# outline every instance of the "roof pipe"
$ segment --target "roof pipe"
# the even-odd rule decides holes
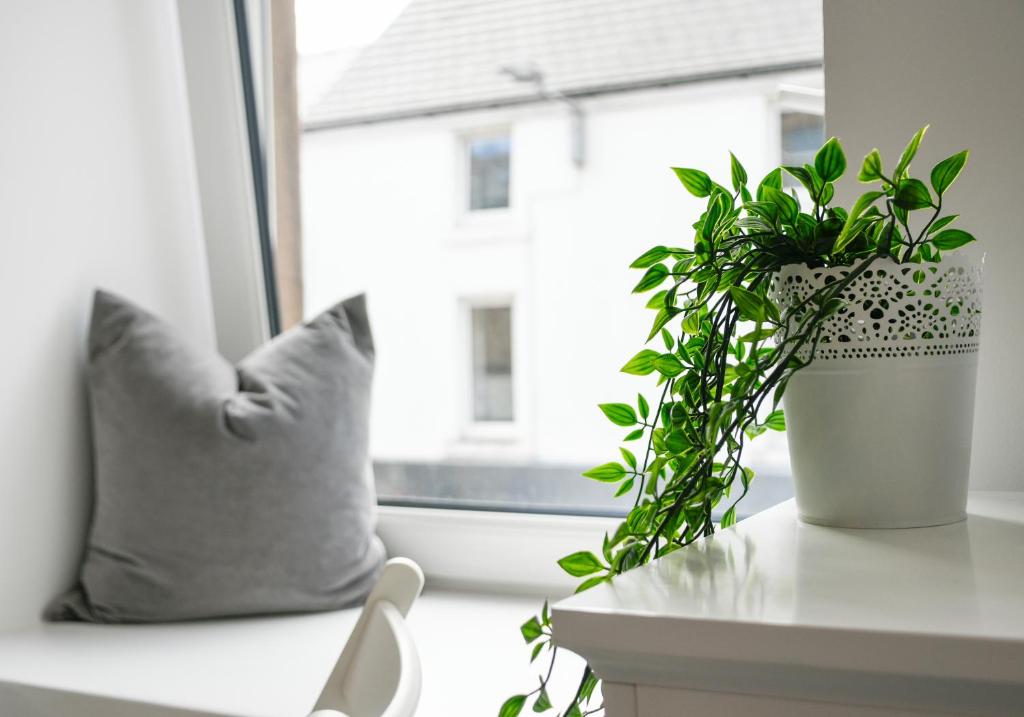
[[[571,119],[570,132],[570,149],[572,162],[577,169],[583,169],[586,159],[585,128],[585,114],[581,103],[559,91],[548,88],[545,81],[544,73],[533,64],[524,66],[503,66],[499,68],[499,74],[507,76],[516,82],[525,83],[533,85],[539,97],[549,101],[559,102],[569,109]]]

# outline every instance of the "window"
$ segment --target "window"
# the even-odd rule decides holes
[[[819,114],[795,111],[784,111],[781,116],[781,164],[788,166],[802,166],[806,164],[813,164],[815,152],[825,141],[824,118]],[[783,175],[784,187],[800,187],[799,181],[784,171]]]
[[[509,206],[510,160],[510,138],[506,135],[499,136],[474,137],[467,140],[469,191],[469,209],[473,211],[505,208]]]
[[[639,278],[628,264],[653,245],[687,242],[702,206],[667,171],[672,165],[711,168],[728,185],[731,147],[756,180],[779,162],[780,138],[787,161],[801,161],[821,138],[821,4],[784,1],[787,11],[748,13],[744,33],[697,51],[678,37],[713,35],[722,21],[685,2],[625,3],[616,0],[462,3],[416,0],[345,3],[297,1],[301,142],[299,161],[302,217],[302,313],[309,318],[346,295],[366,291],[377,351],[370,443],[380,501],[387,504],[622,515],[633,502],[614,498],[609,486],[580,477],[584,470],[617,458],[625,430],[607,421],[597,404],[657,398],[655,382],[624,375],[618,369],[641,348],[652,317],[631,288]],[[769,433],[752,442],[744,453],[757,476],[739,509],[743,515],[792,496],[787,447],[781,434]],[[747,0],[727,3],[731,13],[749,10]]]
[[[513,403],[512,338],[511,307],[472,307],[470,321],[472,361],[472,420],[483,422],[510,421],[514,419]]]

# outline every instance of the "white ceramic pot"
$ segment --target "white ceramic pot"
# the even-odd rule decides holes
[[[854,528],[909,528],[953,523],[965,518],[971,448],[981,302],[981,266],[955,255],[937,264],[902,264],[879,258],[843,292],[845,307],[827,321],[810,365],[795,373],[785,392],[784,405],[797,504],[801,519],[814,524]],[[791,265],[778,274],[773,286],[773,298],[784,312],[815,289],[849,275],[850,268],[816,269]]]

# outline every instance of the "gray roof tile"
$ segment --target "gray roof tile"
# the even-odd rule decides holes
[[[822,60],[821,0],[414,0],[376,42],[366,48],[303,117],[307,127],[356,123],[534,100],[534,89],[498,73],[501,66],[533,64],[543,71],[549,87],[573,96],[788,67],[812,66]]]

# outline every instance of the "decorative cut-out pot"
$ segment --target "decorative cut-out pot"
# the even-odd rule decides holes
[[[954,255],[937,264],[900,264],[889,259],[878,259],[842,292],[843,307],[826,321],[810,364],[793,374],[783,399],[798,512],[803,521],[821,525],[855,528],[903,528],[947,524],[965,519],[981,315],[981,265]],[[794,308],[813,291],[848,276],[853,268],[811,268],[798,264],[782,269],[773,282],[772,298],[789,321],[796,321]],[[804,346],[802,359],[810,358],[811,346]]]

